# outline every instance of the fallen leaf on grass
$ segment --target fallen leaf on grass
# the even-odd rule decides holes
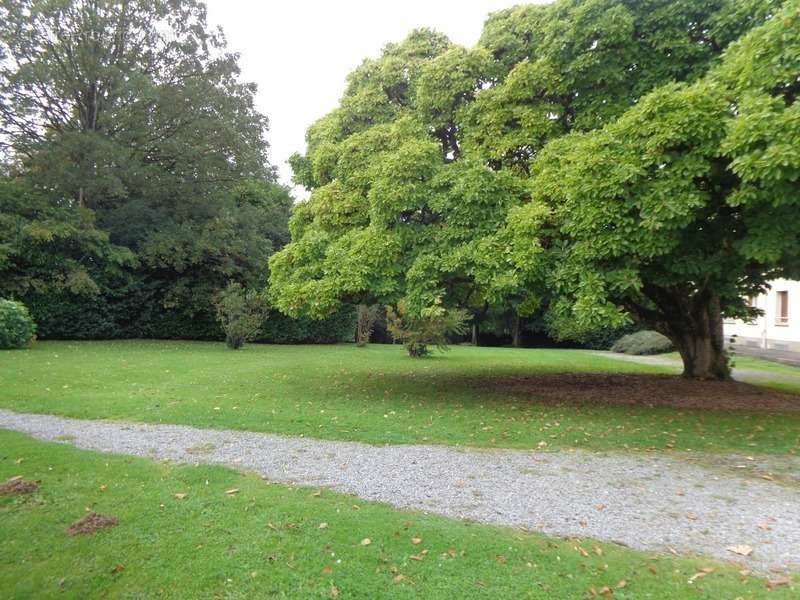
[[[507,561],[506,557],[503,555],[496,555],[495,560],[500,563],[504,565]]]
[[[415,537],[411,539],[411,543],[415,545],[417,545],[421,543],[422,541],[422,539],[417,537]]]
[[[775,578],[767,581],[767,585],[768,589],[772,589],[776,587],[787,585],[791,584],[791,579],[788,577],[781,577],[779,578]]]
[[[394,582],[397,583],[402,582],[405,578],[405,576],[401,574],[397,574],[393,579]]]
[[[328,524],[327,522],[323,522],[319,524],[318,528],[320,529],[324,529],[328,528]]]
[[[714,571],[714,567],[703,567],[700,571],[696,573],[691,577],[689,578],[688,583],[690,584],[694,583],[694,581],[711,573]]]
[[[328,575],[332,574],[333,570],[330,566],[327,566],[323,568],[321,572],[322,575]]]
[[[744,544],[740,544],[736,545],[730,546],[725,549],[731,552],[743,556],[749,556],[753,552],[753,548],[751,546]]]
[[[185,493],[175,493],[174,496],[176,499],[181,500],[187,497],[187,494]]]
[[[371,544],[371,539],[369,538],[365,538],[359,543],[363,546],[367,546]]]
[[[125,569],[124,565],[120,564],[118,564],[112,569],[111,574],[116,574],[121,573]]]
[[[238,493],[240,491],[239,488],[233,488],[226,491],[225,494],[230,495],[234,495]]]
[[[331,585],[330,592],[330,598],[334,598],[338,597],[339,593],[339,589],[334,585]]]
[[[624,580],[619,581],[616,586],[617,589],[621,589],[627,586],[627,581],[623,579]]]

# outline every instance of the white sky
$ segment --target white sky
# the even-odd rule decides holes
[[[461,45],[472,46],[477,42],[487,13],[527,1],[523,0],[410,0],[403,1],[370,0],[207,0],[209,25],[223,27],[231,50],[239,52],[243,78],[258,84],[258,109],[270,118],[270,161],[279,168],[281,182],[290,185],[291,170],[286,161],[293,152],[305,150],[305,129],[317,119],[336,107],[344,88],[345,78],[365,57],[377,57],[385,43],[402,40],[414,27],[427,26],[442,32]],[[299,189],[296,195],[305,196]]]

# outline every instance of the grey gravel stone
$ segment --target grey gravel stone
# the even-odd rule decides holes
[[[558,536],[595,538],[645,550],[673,550],[736,561],[762,573],[770,569],[800,571],[800,489],[722,472],[666,455],[645,453],[597,454],[585,451],[486,450],[414,445],[376,446],[360,443],[297,438],[250,432],[199,429],[185,426],[80,420],[0,410],[0,427],[20,431],[45,440],[61,440],[81,448],[189,463],[212,463],[253,470],[274,481],[326,487],[400,507],[493,524],[535,530]],[[754,548],[749,558],[733,554],[726,548],[743,543]]]

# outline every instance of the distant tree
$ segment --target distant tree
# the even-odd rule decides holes
[[[214,335],[212,296],[232,280],[259,287],[265,285],[267,257],[288,240],[287,222],[292,200],[287,189],[275,183],[275,174],[267,159],[267,119],[254,108],[255,85],[240,81],[237,55],[227,51],[223,32],[207,27],[205,4],[196,0],[0,0],[0,141],[9,164],[62,211],[74,210],[70,219],[92,223],[116,247],[124,247],[136,257],[118,278],[115,259],[93,261],[88,271],[105,271],[106,277],[92,277],[104,299],[119,305],[119,290],[124,290],[128,308],[121,317],[124,322],[142,324],[139,334],[156,335],[167,330],[165,320],[182,325],[188,337]],[[22,269],[12,275],[19,280],[28,276]]]
[[[132,195],[161,200],[213,193],[214,184],[247,176],[266,176],[265,118],[253,109],[254,85],[238,82],[237,55],[226,52],[222,32],[207,30],[205,5],[195,0],[76,0],[53,2],[45,0],[4,0],[0,5],[0,140],[15,157],[37,169],[37,178],[89,208],[111,208]]]
[[[0,297],[22,298],[30,294],[53,294],[66,291],[81,297],[94,295],[101,289],[97,279],[98,270],[118,271],[134,263],[134,256],[127,248],[111,245],[108,234],[96,228],[94,213],[90,210],[78,208],[59,202],[57,197],[35,189],[22,179],[0,178]]]

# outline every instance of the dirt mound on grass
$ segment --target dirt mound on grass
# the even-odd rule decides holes
[[[517,377],[513,376],[493,379],[488,384],[498,391],[505,391],[511,394],[529,396],[532,401],[550,404],[575,404],[585,406],[628,406],[665,407],[683,409],[704,409],[800,412],[800,396],[740,382],[691,380],[669,375],[614,374],[602,373],[564,373]]]
[[[2,484],[0,484],[0,495],[21,495],[33,493],[38,489],[38,485],[34,482],[23,479],[22,476],[16,476],[8,480]]]
[[[76,535],[92,533],[100,529],[112,527],[118,525],[118,519],[112,515],[91,512],[79,520],[73,523],[67,530],[70,535]]]

